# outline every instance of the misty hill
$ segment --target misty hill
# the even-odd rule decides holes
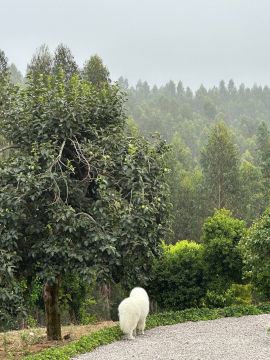
[[[227,85],[223,80],[217,87],[207,89],[202,85],[196,92],[192,92],[189,87],[184,88],[181,81],[176,85],[172,80],[165,85],[160,87],[154,86],[151,89],[147,82],[139,81],[135,87],[129,87],[127,80],[120,78],[119,81],[120,85],[126,89],[128,97],[127,107],[128,113],[136,122],[145,135],[156,131],[161,133],[166,140],[171,141],[172,137],[177,133],[188,147],[192,150],[193,157],[198,158],[201,146],[205,143],[210,127],[216,122],[222,120],[232,129],[235,136],[235,139],[241,154],[247,150],[254,156],[256,144],[256,134],[258,127],[262,121],[270,124],[270,90],[268,86],[263,87],[254,85],[251,89],[242,84],[237,88],[231,79]]]

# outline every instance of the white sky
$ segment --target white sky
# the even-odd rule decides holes
[[[250,86],[254,84],[270,85],[270,0],[0,0],[0,47],[23,73],[37,47],[45,42],[52,50],[61,42],[69,46],[80,66],[90,55],[99,54],[110,71],[113,81],[122,76],[127,77],[132,85],[139,79],[146,80],[151,84],[163,84],[171,79],[175,81],[182,80],[185,86],[196,88],[202,83],[207,87],[218,84],[221,79],[227,81],[232,77],[238,85],[241,81]]]

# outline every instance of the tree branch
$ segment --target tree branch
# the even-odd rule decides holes
[[[59,162],[62,156],[62,154],[64,147],[66,143],[66,140],[64,140],[61,146],[59,153],[57,157],[50,166],[48,170],[51,171],[53,167],[54,166]]]
[[[83,215],[87,217],[93,222],[97,225],[98,225],[97,221],[89,214],[84,212],[78,212],[80,213],[76,213],[75,216]]]
[[[78,212],[80,213],[76,213],[75,216],[77,216],[81,215],[85,216],[92,221],[95,225],[99,227],[100,231],[101,229],[104,234],[105,232],[105,231],[103,227],[89,214],[84,212]]]
[[[17,145],[8,145],[10,146],[6,146],[2,148],[0,148],[0,152],[2,152],[9,149],[14,148],[19,148],[19,146]]]

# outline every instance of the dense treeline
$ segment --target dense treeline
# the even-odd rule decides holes
[[[236,142],[239,147],[241,154],[248,149],[254,157],[256,146],[256,142],[255,135],[259,124],[263,121],[270,125],[270,88],[266,86],[264,87],[254,85],[254,88],[249,88],[242,84],[237,88],[231,79],[227,85],[222,80],[218,86],[208,89],[201,86],[194,94],[189,87],[184,88],[180,80],[177,86],[172,80],[164,86],[151,88],[147,83],[139,81],[135,87],[128,87],[128,82],[122,78],[118,80],[122,86],[127,89],[128,95],[128,107],[130,115],[137,121],[144,133],[151,133],[158,130],[169,142],[172,139],[175,133],[179,133],[187,146],[191,149],[194,158],[199,159],[201,146],[205,143],[209,128],[217,121],[223,120],[229,127],[233,128],[236,138]]]
[[[128,94],[127,111],[144,135],[148,135],[157,131],[172,145],[172,150],[168,158],[169,165],[171,170],[170,185],[174,210],[174,226],[173,242],[183,238],[200,240],[201,226],[206,217],[212,214],[215,208],[219,209],[224,207],[231,210],[234,215],[245,220],[249,224],[259,216],[268,204],[269,196],[268,186],[270,153],[270,139],[268,127],[270,120],[270,88],[258,86],[249,89],[242,84],[237,88],[231,79],[227,85],[222,80],[219,86],[207,89],[202,86],[194,93],[189,87],[184,88],[181,80],[177,85],[171,81],[164,86],[151,88],[147,82],[139,81],[135,87],[129,87],[126,79],[120,78],[119,82]]]

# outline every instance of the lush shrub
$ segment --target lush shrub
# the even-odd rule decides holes
[[[249,229],[246,236],[241,241],[240,246],[244,257],[245,271],[246,276],[249,278],[259,298],[266,299],[270,299],[270,207],[265,210],[265,211],[261,218]]]
[[[178,242],[174,245],[163,245],[163,255],[155,262],[153,273],[153,277],[149,288],[150,293],[157,302],[160,307],[166,309],[181,309],[199,306],[206,291],[206,283],[203,256],[203,246],[191,241],[184,240]]]
[[[251,290],[251,284],[242,285],[244,284],[232,284],[228,289],[224,289],[223,293],[220,289],[218,291],[210,290],[208,288],[206,295],[204,299],[204,305],[210,308],[220,308],[233,305],[246,305],[251,304],[252,297]]]
[[[207,219],[203,226],[202,233],[202,240],[204,244],[204,256],[206,264],[208,277],[210,282],[210,290],[218,290],[222,291],[227,288],[234,282],[241,283],[242,279],[242,259],[238,244],[240,240],[245,233],[245,225],[244,221],[233,218],[231,212],[225,209],[216,210],[215,214]]]

